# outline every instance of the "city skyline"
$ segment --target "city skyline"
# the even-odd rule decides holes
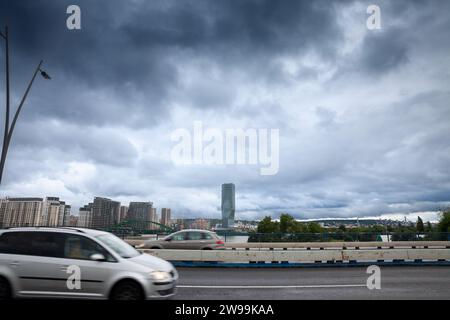
[[[59,198],[60,197],[48,196],[46,197],[10,197],[0,198],[0,228],[42,226],[54,227],[63,226],[70,226],[106,230],[118,225],[122,222],[126,221],[135,222],[145,222],[150,230],[157,229],[159,224],[170,226],[172,223],[171,208],[161,208],[159,216],[152,202],[130,202],[128,206],[123,206],[120,202],[104,197],[94,197],[93,201],[88,203],[74,212],[71,211],[72,206]]]
[[[450,144],[448,75],[450,42],[438,36],[450,29],[449,2],[436,0],[414,1],[379,1],[383,23],[380,30],[368,30],[367,25],[367,3],[350,1],[251,1],[245,3],[218,1],[213,8],[208,1],[137,2],[131,7],[120,1],[78,1],[82,17],[81,30],[70,30],[65,26],[67,2],[43,0],[37,5],[31,0],[0,3],[0,21],[8,21],[12,65],[11,98],[20,97],[38,57],[43,59],[52,81],[35,83],[15,129],[1,186],[0,195],[57,195],[75,208],[83,207],[97,194],[124,203],[156,198],[159,206],[171,208],[174,215],[220,217],[220,184],[231,180],[238,186],[236,216],[241,219],[256,219],[287,212],[300,219],[419,215],[429,215],[428,220],[437,220],[437,212],[450,205]],[[203,160],[186,166],[173,164],[171,134],[181,128],[192,128],[197,121],[222,134],[228,129],[279,130],[279,167],[274,175],[262,177],[259,153],[257,166],[251,161],[225,161],[223,165],[209,165]],[[5,101],[5,91],[0,89],[0,101]]]
[[[439,217],[437,216],[441,211],[437,212],[431,211],[418,212],[393,214],[384,214],[362,217],[355,216],[345,217],[331,217],[309,218],[296,218],[297,221],[304,222],[322,220],[353,220],[357,219],[364,220],[386,220],[415,222],[418,216],[422,217],[424,221],[437,222]],[[19,197],[7,197],[0,198],[0,204],[7,199],[17,200],[18,199],[25,199],[28,201],[43,202],[47,199],[51,201],[57,199],[64,207],[65,216],[66,218],[74,216],[86,220],[87,211],[91,210],[93,202],[90,202],[79,207],[68,204],[64,201],[60,201],[58,197],[51,196]],[[158,218],[157,210],[159,209],[160,215],[161,218],[164,210],[169,210],[169,216],[173,219],[185,219],[189,220],[202,219],[223,221],[222,213],[220,211],[220,216],[212,216],[199,213],[188,216],[181,213],[177,213],[173,216],[171,215],[172,209],[165,207],[152,207],[153,213]],[[123,220],[123,216],[128,214],[129,205],[125,206],[122,202],[103,197],[93,197],[93,199],[98,198],[107,199],[120,204],[117,215],[119,216],[119,220]],[[280,215],[284,213],[292,214],[292,212],[285,212],[279,211],[277,212],[273,212],[266,215],[271,217],[276,221]],[[260,221],[263,217],[256,219],[248,219],[237,216],[233,221]],[[132,201],[129,204],[133,202],[138,203],[148,203],[150,202]],[[2,212],[0,210],[0,223],[3,218]],[[155,221],[160,222],[160,219],[149,219],[149,221]],[[83,212],[83,216],[79,215]],[[63,221],[68,222],[65,219]]]

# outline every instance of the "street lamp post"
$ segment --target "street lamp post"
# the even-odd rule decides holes
[[[40,72],[42,77],[45,79],[51,79],[49,75],[44,71],[41,68],[43,61],[41,60],[36,68],[23,96],[15,113],[11,126],[9,125],[10,117],[10,98],[9,57],[9,43],[8,28],[6,25],[4,32],[0,31],[0,35],[5,41],[5,60],[6,65],[5,69],[6,77],[6,101],[5,124],[3,142],[0,163],[0,185],[1,185],[6,158],[9,146],[16,123],[19,115],[33,83],[35,79],[38,72]]]

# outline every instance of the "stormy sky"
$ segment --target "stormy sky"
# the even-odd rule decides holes
[[[53,80],[36,79],[17,125],[10,148],[0,196],[58,196],[73,205],[72,213],[97,196],[110,197],[126,204],[130,201],[153,201],[156,207],[171,207],[175,217],[220,217],[220,184],[232,181],[236,186],[236,218],[250,219],[287,212],[300,219],[331,217],[418,216],[434,220],[436,211],[450,205],[450,22],[450,2],[439,0],[315,1],[229,0],[164,0],[102,1],[6,0],[0,2],[0,25],[9,24],[10,36],[13,107],[17,105],[40,58]],[[192,131],[195,121],[201,121],[205,128],[279,129],[279,171],[275,176],[261,176],[259,165],[176,165],[171,157],[173,131],[182,128]],[[381,7],[381,30],[368,30],[366,9],[371,3]],[[81,8],[81,30],[68,30],[66,8],[75,3]],[[2,40],[0,101],[5,102],[4,55]]]

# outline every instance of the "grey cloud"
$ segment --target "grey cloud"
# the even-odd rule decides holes
[[[377,75],[384,74],[388,71],[393,71],[404,64],[408,63],[408,41],[402,38],[400,34],[403,31],[396,29],[378,33],[375,32],[369,35],[364,39],[363,50],[358,67],[363,69],[368,73]]]
[[[77,1],[82,9],[82,31],[70,32],[65,27],[65,9],[72,1],[27,1],[0,3],[0,22],[9,16],[13,51],[13,92],[16,103],[41,56],[53,81],[36,80],[23,111],[11,147],[4,190],[14,192],[59,187],[59,174],[65,174],[63,185],[79,204],[95,195],[132,199],[146,199],[172,206],[179,215],[219,216],[220,183],[231,181],[237,185],[239,214],[250,217],[289,212],[300,218],[335,216],[363,216],[400,211],[433,210],[449,201],[449,92],[434,80],[448,81],[448,61],[434,54],[449,51],[450,43],[443,35],[448,31],[449,18],[441,15],[449,6],[437,1],[381,1],[386,30],[366,34],[360,47],[342,57],[338,52],[347,35],[337,20],[337,13],[355,2],[305,1],[137,1],[130,3],[119,1]],[[180,109],[187,114],[181,125],[190,129],[193,115],[197,115],[208,126],[218,122],[246,124],[250,127],[280,128],[281,140],[280,173],[272,177],[259,177],[258,167],[220,166],[175,167],[168,159],[170,129],[176,125],[174,111]],[[394,96],[397,102],[372,102],[369,88],[408,69],[408,77],[388,85],[402,89],[402,96],[387,87],[379,93]],[[68,167],[71,162],[83,162],[95,166],[95,172],[81,181],[71,177]],[[300,65],[297,72],[287,73],[280,61],[287,59],[297,62],[313,54],[320,65]],[[151,130],[148,139],[136,147],[129,139],[141,130]],[[336,76],[325,82],[318,80],[323,65],[336,69]],[[244,101],[239,100],[239,93],[257,87],[261,90]],[[361,12],[361,28],[365,28],[365,12]],[[305,119],[296,119],[299,111],[304,109]],[[352,96],[343,100],[342,92],[350,92]],[[431,71],[415,70],[416,65]],[[144,154],[140,148],[151,150]],[[39,178],[52,180],[44,183]],[[346,106],[353,99],[354,105]]]
[[[92,127],[74,125],[62,122],[47,121],[43,122],[24,123],[18,124],[17,134],[11,148],[25,149],[38,151],[43,149],[47,151],[47,155],[42,154],[43,157],[47,156],[51,156],[51,153],[57,151],[66,160],[81,161],[99,163],[115,166],[128,166],[133,164],[137,156],[137,152],[133,145],[118,131],[105,128],[99,129]],[[69,153],[69,158],[63,155]]]
[[[65,9],[70,1],[44,1],[38,6],[27,0],[0,8],[2,13],[11,20],[11,34],[14,40],[13,46],[22,61],[16,61],[18,74],[29,74],[36,59],[45,57],[46,66],[53,74],[55,80],[67,86],[59,95],[54,84],[48,84],[47,94],[54,96],[50,103],[42,104],[41,116],[51,115],[73,120],[72,115],[80,122],[92,122],[92,109],[101,107],[88,99],[79,100],[76,106],[78,112],[71,113],[61,106],[62,101],[74,98],[79,90],[108,88],[120,95],[113,97],[122,103],[121,111],[139,114],[140,118],[161,120],[166,113],[171,93],[185,89],[179,87],[176,63],[189,63],[183,58],[192,55],[225,64],[232,69],[250,68],[254,79],[264,77],[270,82],[279,69],[273,61],[274,57],[303,51],[312,48],[324,57],[333,55],[333,49],[340,36],[333,13],[333,7],[326,1],[311,2],[307,1],[272,1],[218,2],[213,6],[209,1],[169,2],[141,2],[134,9],[119,1],[109,2],[78,1],[78,5],[82,8],[82,31],[70,32],[65,27]],[[104,119],[117,123],[119,119],[112,113],[105,112]],[[145,108],[140,106],[143,101],[135,98],[136,91],[144,94]],[[192,102],[212,103],[197,95]],[[24,83],[28,79],[24,75],[20,80]],[[116,18],[122,13],[127,19]]]

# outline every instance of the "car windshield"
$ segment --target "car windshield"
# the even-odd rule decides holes
[[[119,238],[111,234],[103,234],[95,237],[109,248],[118,254],[123,258],[131,258],[140,255],[140,253],[130,245],[125,242]]]

